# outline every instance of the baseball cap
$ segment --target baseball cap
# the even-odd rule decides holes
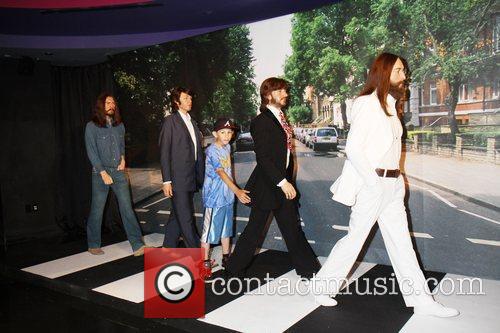
[[[213,130],[215,132],[226,128],[236,130],[239,128],[234,124],[234,122],[228,118],[220,118],[214,123]]]

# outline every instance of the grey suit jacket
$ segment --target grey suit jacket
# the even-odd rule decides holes
[[[204,176],[205,163],[203,149],[201,144],[202,140],[201,133],[198,128],[195,121],[191,118],[196,137],[197,151],[197,158],[195,161],[194,152],[194,145],[186,125],[180,115],[177,111],[164,119],[160,133],[159,139],[161,167],[163,182],[172,181],[173,191],[196,191],[202,187]]]

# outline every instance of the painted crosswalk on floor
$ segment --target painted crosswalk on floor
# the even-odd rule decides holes
[[[295,283],[299,278],[293,269],[287,253],[273,250],[262,250],[255,258],[247,273],[248,277],[260,282],[252,284],[248,293],[242,292],[217,294],[210,283],[206,283],[206,316],[199,319],[155,319],[160,325],[190,332],[222,332],[229,331],[252,332],[328,332],[415,332],[428,331],[451,332],[497,332],[500,325],[499,313],[500,281],[482,279],[482,295],[460,295],[456,292],[449,295],[440,289],[435,298],[444,304],[458,308],[461,312],[460,317],[443,319],[414,315],[411,308],[406,308],[400,294],[370,295],[365,291],[374,291],[374,281],[378,279],[393,279],[393,269],[389,266],[360,262],[350,279],[356,282],[356,293],[337,295],[338,306],[331,308],[318,306],[310,295],[279,295],[267,292],[282,278]],[[143,320],[152,320],[142,318],[144,301],[144,285],[143,258],[132,257],[130,249],[125,249],[121,242],[107,246],[108,259],[92,256],[90,261],[86,253],[79,253],[24,268],[23,271],[48,279],[59,285],[65,285],[77,297],[83,298],[88,302],[104,305],[115,311],[126,312]],[[426,276],[442,286],[460,280],[463,276],[426,271]],[[162,237],[158,233],[145,236],[150,245],[161,246]],[[220,266],[214,270],[213,279],[224,276]],[[220,263],[220,247],[215,247],[213,257]],[[265,281],[266,276],[276,279],[270,282]]]

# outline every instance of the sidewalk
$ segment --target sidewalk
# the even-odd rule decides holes
[[[401,168],[408,178],[420,181],[462,197],[467,200],[491,209],[500,211],[500,166],[486,162],[484,163],[462,160],[412,152],[402,152],[403,164]],[[338,148],[341,153],[345,154],[345,145],[339,145]]]
[[[464,197],[470,201],[498,210],[500,210],[500,166],[489,163],[482,163],[417,153],[411,152],[407,152],[402,157],[406,157],[404,171],[409,178],[413,178]]]
[[[158,166],[153,166],[146,168],[128,168],[127,171],[130,179],[132,195],[133,202],[136,203],[160,191],[162,187],[162,178],[159,163]]]
[[[410,179],[412,178],[460,196],[470,201],[486,207],[500,211],[500,166],[488,163],[482,163],[410,152],[403,154],[405,161],[403,170]],[[160,191],[162,184],[161,173],[158,165],[147,168],[129,168],[128,172],[131,182],[133,201],[138,202]],[[344,147],[339,146],[341,153]]]

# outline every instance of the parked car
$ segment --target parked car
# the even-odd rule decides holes
[[[304,144],[308,147],[312,147],[311,144],[312,135],[315,130],[314,128],[308,128],[306,132],[304,138]]]
[[[323,151],[336,150],[338,143],[338,133],[335,127],[320,127],[315,129],[311,135],[310,142],[310,147],[315,151]]]
[[[294,129],[295,140],[296,138],[297,140],[301,141],[301,139],[305,130],[306,129],[298,127]]]
[[[254,148],[254,142],[250,132],[243,132],[245,133],[240,133],[235,143],[236,143],[236,151],[242,151],[253,150]]]

